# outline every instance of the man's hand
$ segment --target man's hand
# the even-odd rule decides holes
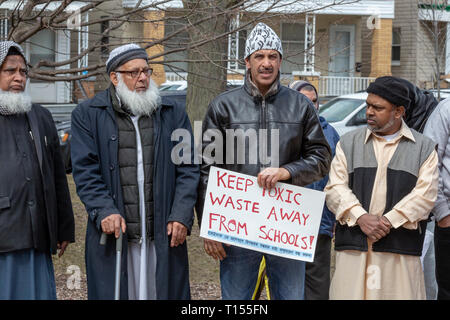
[[[126,229],[126,223],[123,217],[119,214],[112,214],[102,220],[101,223],[102,231],[107,234],[111,234],[114,233],[116,238],[119,238],[120,228],[122,228],[122,233],[125,233]]]
[[[69,241],[61,241],[63,242],[58,242],[57,245],[58,251],[59,249],[58,256],[59,258],[64,254],[65,250],[69,244]]]
[[[450,215],[449,215],[445,217],[439,221],[438,222],[438,226],[441,228],[445,228],[450,227]]]
[[[204,239],[204,248],[206,253],[216,260],[218,260],[216,259],[222,260],[226,258],[226,253],[222,244],[223,243],[208,239]]]
[[[391,223],[385,216],[381,216],[381,218],[380,218],[382,223],[387,227],[389,228],[389,231],[392,227],[392,224]]]
[[[185,240],[187,235],[187,227],[185,226],[181,223],[173,221],[167,223],[167,232],[168,236],[171,236],[171,240],[170,247],[175,247],[184,243]]]
[[[275,184],[279,181],[287,180],[291,177],[289,172],[286,169],[282,168],[266,168],[258,174],[257,179],[258,185],[263,188],[267,190],[269,190],[275,187]]]
[[[387,224],[388,222],[390,226],[389,221],[383,217],[387,222],[387,223],[381,218],[377,216],[368,214],[366,213],[358,218],[357,223],[360,227],[362,231],[366,234],[369,239],[376,241],[384,237],[389,234],[390,228]]]

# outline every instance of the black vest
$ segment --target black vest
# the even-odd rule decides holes
[[[416,142],[402,137],[387,167],[387,176],[386,205],[383,215],[387,213],[404,197],[412,191],[416,184],[420,168],[434,149],[435,145],[430,139],[411,129]],[[342,148],[346,157],[349,180],[349,186],[365,210],[369,211],[376,173],[378,167],[373,146],[373,140],[371,136],[365,144],[366,128],[362,128],[349,133],[340,139]],[[421,256],[427,221],[419,221],[419,226],[415,231],[401,227],[396,229],[392,228],[389,234],[372,245],[373,252],[388,252],[419,256]],[[350,227],[336,223],[335,250],[351,250],[368,251],[367,237],[357,225]]]
[[[118,130],[119,137],[118,154],[118,160],[120,176],[120,181],[123,197],[128,241],[138,243],[141,241],[141,225],[138,180],[137,139],[135,127],[129,114],[118,107],[118,102],[116,99],[114,91],[111,92]],[[153,117],[141,116],[138,121],[139,132],[140,136],[143,160],[144,174],[144,187],[146,232],[149,239],[154,240],[154,217],[153,194],[153,168],[154,142]]]

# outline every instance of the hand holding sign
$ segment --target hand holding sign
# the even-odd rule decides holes
[[[263,188],[270,190],[270,189],[274,188],[277,182],[287,180],[290,178],[290,174],[286,169],[282,168],[266,168],[258,174],[257,179],[258,185]]]
[[[205,251],[214,258],[222,260],[227,256],[221,243],[239,246],[253,250],[298,260],[313,261],[318,232],[325,198],[325,193],[278,182],[271,188],[260,187],[258,178],[218,168],[213,166],[210,171],[201,226],[200,236],[210,240],[205,240]],[[282,174],[282,170],[267,170],[261,177],[263,186],[272,186],[272,179],[277,179],[277,172]],[[265,175],[268,179],[262,179]]]

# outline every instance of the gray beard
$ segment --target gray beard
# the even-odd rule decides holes
[[[30,111],[32,107],[31,97],[27,94],[23,92],[17,93],[0,90],[0,114],[5,115],[10,115],[21,114],[26,113]]]
[[[368,126],[371,131],[378,134],[382,133],[386,131],[394,125],[395,121],[396,120],[392,119],[382,127],[380,128],[374,128],[370,126]]]
[[[129,90],[124,82],[118,74],[118,84],[115,88],[121,103],[125,104],[129,109],[133,115],[140,116],[149,116],[157,109],[161,102],[159,91],[155,82],[151,78],[150,81],[149,88],[144,92],[141,93],[139,92]]]

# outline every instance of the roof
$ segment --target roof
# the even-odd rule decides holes
[[[380,18],[393,19],[395,16],[394,7],[395,9],[395,0],[361,0],[357,2],[354,0],[340,0],[337,5],[335,0],[315,0],[305,1],[283,0],[276,1],[270,0],[262,1],[254,0],[246,1],[245,6],[249,12],[263,12],[267,11],[272,12],[298,14],[299,12],[312,11],[317,14],[348,15],[356,15],[379,16]],[[143,0],[141,6],[151,5],[153,2],[159,9],[174,8],[183,8],[183,2],[180,0],[165,1],[151,0]],[[138,3],[138,0],[123,0],[123,7],[132,8]],[[255,6],[250,3],[255,1]]]
[[[14,0],[9,0],[4,2],[0,4],[0,9],[14,10],[16,9],[18,5],[20,5],[20,9],[22,9],[24,5],[24,1]],[[75,1],[71,3],[65,8],[65,11],[74,11],[88,5],[87,0],[86,2],[80,1]],[[55,1],[50,3],[46,6],[47,10],[54,10],[58,8],[61,4],[64,1]],[[45,5],[46,4],[40,4],[35,7],[36,10],[42,9]]]

